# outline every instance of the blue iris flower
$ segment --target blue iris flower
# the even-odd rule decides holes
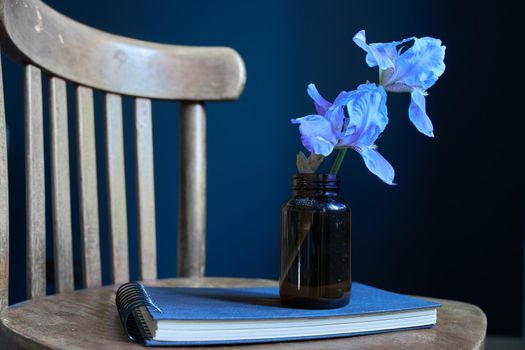
[[[411,102],[409,108],[409,118],[420,132],[430,137],[434,136],[432,122],[426,113],[425,98],[427,94],[426,90],[432,86],[443,73],[445,69],[444,59],[446,46],[441,45],[441,40],[429,37],[418,38],[414,37],[388,43],[378,43],[366,44],[365,30],[361,30],[354,36],[353,41],[360,47],[367,52],[366,63],[371,67],[378,66],[380,71],[380,84],[389,92],[411,92]],[[404,51],[402,45],[413,40],[412,46]]]
[[[384,88],[372,83],[360,85],[356,90],[348,92],[342,91],[332,104],[320,95],[314,84],[310,84],[307,90],[314,103],[317,113],[300,118],[290,120],[295,124],[300,124],[299,129],[303,145],[312,153],[320,155],[327,156],[336,148],[352,148],[361,155],[368,169],[386,183],[392,185],[395,173],[393,167],[379,153],[374,143],[385,128],[388,122],[386,102],[386,93]]]

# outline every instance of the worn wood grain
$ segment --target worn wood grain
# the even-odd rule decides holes
[[[119,320],[114,302],[116,286],[111,286],[45,297],[6,309],[0,314],[0,344],[10,349],[109,349],[113,350],[136,349],[143,349],[143,345],[131,343],[126,337]],[[438,311],[438,322],[436,328],[395,332],[373,335],[310,341],[301,341],[233,346],[215,346],[214,349],[229,350],[241,349],[246,350],[280,349],[295,350],[326,349],[330,350],[355,349],[441,349],[481,349],[485,338],[487,321],[483,311],[474,305],[453,301],[425,298],[443,305]],[[182,278],[156,281],[147,284],[159,286],[202,287],[238,287],[277,286],[277,281],[240,279],[203,278],[191,279]],[[178,347],[178,349],[203,349],[203,347]]]
[[[111,276],[113,283],[121,283],[129,280],[128,233],[124,157],[123,123],[122,116],[122,101],[120,96],[108,93],[105,97],[106,155],[108,213],[110,244],[110,254]]]
[[[57,292],[65,292],[74,290],[73,264],[72,237],[69,158],[69,144],[66,81],[52,76],[49,80],[50,134],[51,168],[51,183],[53,230],[55,281]]]
[[[96,287],[102,284],[101,272],[100,241],[99,234],[99,217],[97,174],[96,151],[93,89],[79,86],[76,88],[77,134],[77,154],[78,184],[80,219],[81,250],[82,260],[83,282],[84,287]]]
[[[156,235],[155,201],[153,139],[152,128],[152,112],[151,101],[148,99],[137,98],[135,101],[135,131],[136,179],[137,201],[138,246],[139,260],[139,278],[142,280],[152,280],[157,278]]]
[[[31,65],[25,65],[25,152],[26,192],[26,219],[27,263],[27,297],[29,298],[46,295],[46,233],[45,210],[45,184],[44,149],[42,93],[41,70]]]
[[[225,100],[238,98],[243,89],[246,77],[244,64],[240,56],[233,49],[222,47],[194,47],[157,44],[116,36],[91,28],[65,17],[38,0],[1,0],[0,5],[0,36],[2,43],[14,57],[22,61],[35,61],[46,70],[56,75],[77,83],[120,94],[154,98],[186,100]]]
[[[204,275],[205,266],[206,220],[206,115],[203,103],[193,103],[185,102],[180,105],[180,166],[179,219],[177,274],[180,277],[199,277]]]
[[[9,206],[8,183],[7,138],[7,132],[5,114],[4,95],[1,50],[0,53],[0,311],[8,305],[9,285]]]

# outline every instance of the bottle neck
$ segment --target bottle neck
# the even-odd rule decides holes
[[[293,195],[330,195],[334,196],[339,194],[339,177],[335,174],[297,174],[293,176],[292,185]]]

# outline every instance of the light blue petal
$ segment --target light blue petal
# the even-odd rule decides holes
[[[353,41],[362,49],[367,52],[366,63],[371,67],[378,66],[381,71],[389,70],[388,71],[390,75],[390,70],[395,68],[397,59],[399,55],[398,46],[414,38],[408,38],[401,41],[395,41],[388,43],[378,43],[366,44],[366,38],[365,31],[361,30],[353,37]]]
[[[339,140],[343,136],[342,134],[344,127],[346,118],[344,112],[344,105],[335,104],[326,112],[325,116],[330,122],[332,126],[333,130]]]
[[[387,109],[386,104],[386,93],[383,87],[372,84],[361,84],[357,90],[351,92],[345,101],[349,117],[348,123],[345,128],[343,137],[338,146],[349,147],[359,144],[369,147],[373,145],[376,140],[383,131],[388,123]]]
[[[345,102],[352,93],[352,91],[350,92],[345,91],[341,91],[338,95],[334,101],[334,105],[346,105],[346,102]]]
[[[407,91],[406,87],[417,88],[425,90],[434,85],[437,80],[443,73],[445,69],[444,59],[446,47],[441,45],[441,40],[428,37],[419,39],[415,37],[413,46],[400,55],[397,59],[394,73],[384,83],[387,90],[392,92]]]
[[[426,112],[425,93],[419,89],[414,89],[411,93],[411,102],[409,108],[409,117],[412,122],[420,132],[430,137],[434,137],[433,130],[433,126],[431,121]]]
[[[386,44],[381,43],[371,44],[370,45],[366,43],[366,35],[364,30],[360,30],[353,38],[353,41],[362,49],[367,52],[366,61],[369,67],[379,66],[380,69],[383,70],[394,67],[394,60],[397,55],[396,46],[397,44],[395,42]]]
[[[331,122],[323,116],[319,115],[309,115],[301,118],[290,120],[294,124],[300,124],[299,128],[302,143],[306,149],[313,153],[320,155],[327,156],[332,152],[337,142],[337,135],[334,133]]]
[[[395,185],[394,181],[395,173],[394,169],[388,161],[373,147],[355,147],[355,150],[362,156],[365,163],[370,172],[379,177],[381,180],[390,185]]]
[[[314,102],[314,105],[318,114],[322,115],[326,115],[327,110],[333,105],[321,96],[316,88],[315,84],[309,84],[307,88],[307,92]]]

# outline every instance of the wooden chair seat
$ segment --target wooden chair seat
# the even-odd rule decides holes
[[[114,300],[117,285],[88,289],[33,299],[7,308],[1,313],[0,336],[0,349],[111,349],[144,349],[142,345],[130,342],[125,335],[117,313]],[[484,340],[487,322],[483,311],[474,305],[455,301],[425,298],[443,304],[438,313],[438,325],[432,329],[404,331],[374,335],[302,342],[289,342],[238,346],[243,349],[414,349],[482,349]],[[277,286],[277,281],[256,279],[210,278],[177,278],[148,282],[147,285],[166,286],[235,287],[262,286]],[[221,348],[236,349],[235,345]]]

